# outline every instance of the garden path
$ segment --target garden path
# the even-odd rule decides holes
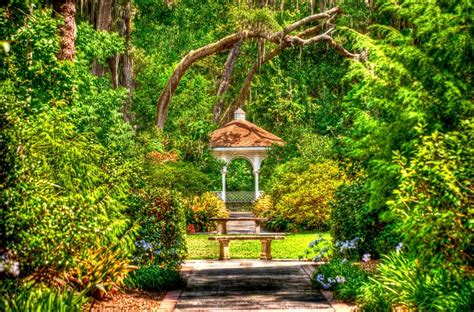
[[[175,311],[250,311],[254,310],[279,311],[334,311],[330,304],[320,292],[311,288],[309,275],[311,271],[308,262],[292,261],[231,260],[227,261],[201,260],[191,260],[185,262],[184,268],[188,273],[187,287],[182,293],[176,304]]]

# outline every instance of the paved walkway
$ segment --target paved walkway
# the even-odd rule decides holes
[[[199,260],[185,262],[184,268],[189,272],[187,285],[177,302],[175,311],[252,311],[256,310],[277,311],[334,311],[323,295],[318,291],[311,289],[309,275],[308,262],[290,261],[231,260],[227,261]]]

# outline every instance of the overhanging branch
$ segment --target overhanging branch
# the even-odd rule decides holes
[[[321,41],[325,41],[343,56],[353,59],[359,59],[358,54],[352,54],[332,39],[329,32],[306,39],[304,38],[315,34],[323,28],[322,25],[315,26],[301,32],[295,36],[289,35],[294,31],[313,22],[322,20],[326,20],[325,26],[334,19],[336,14],[340,11],[338,7],[336,7],[321,13],[314,14],[293,23],[285,27],[280,31],[272,33],[261,31],[244,31],[229,35],[216,42],[207,45],[196,50],[190,51],[179,63],[168,80],[157,102],[157,110],[156,123],[159,128],[163,129],[167,118],[170,101],[176,90],[181,79],[192,64],[199,60],[211,55],[230,49],[238,42],[250,39],[264,39],[278,45],[271,52],[251,68],[244,82],[244,87],[247,91],[238,93],[239,95],[230,107],[235,106],[234,103],[242,103],[248,93],[252,79],[255,74],[261,66],[283,51],[287,46],[303,46]]]

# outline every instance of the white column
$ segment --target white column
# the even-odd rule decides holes
[[[222,189],[221,198],[225,203],[226,201],[226,178],[227,168],[228,167],[224,166],[221,171],[222,173]]]
[[[255,200],[257,200],[259,196],[259,172],[257,169],[255,172],[254,170],[255,184]]]

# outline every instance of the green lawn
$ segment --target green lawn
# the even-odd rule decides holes
[[[291,234],[286,235],[284,241],[272,241],[272,255],[274,259],[298,259],[305,256],[304,255],[309,243],[315,239],[320,233],[316,232],[311,233]],[[196,234],[194,235],[187,235],[188,255],[187,259],[217,259],[219,256],[219,243],[216,241],[209,241],[208,239],[209,235]],[[260,241],[230,241],[230,256],[234,259],[258,259],[260,255]],[[328,240],[331,236],[327,233],[322,233]]]

